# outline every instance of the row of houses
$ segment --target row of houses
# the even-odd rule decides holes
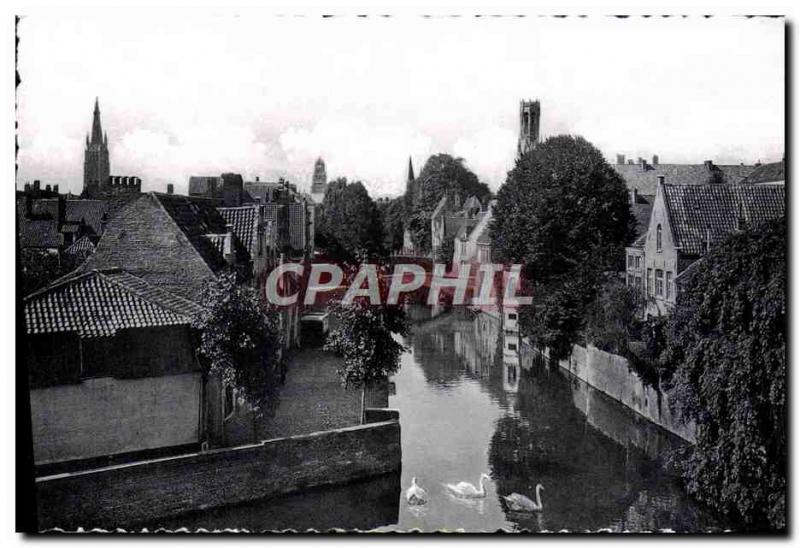
[[[635,290],[644,304],[642,311],[645,317],[665,315],[674,307],[681,287],[689,278],[703,257],[718,244],[733,233],[785,215],[785,170],[784,161],[751,167],[744,177],[726,175],[711,182],[704,175],[697,178],[679,178],[674,183],[665,173],[658,176],[646,227],[626,250],[626,284]],[[642,187],[628,185],[635,191]]]
[[[25,353],[30,379],[35,464],[43,471],[149,457],[167,452],[195,450],[203,444],[214,446],[235,445],[249,440],[238,439],[233,423],[244,421],[250,410],[237,404],[233,387],[222,385],[217,379],[203,379],[190,322],[199,309],[204,285],[224,272],[236,272],[243,283],[259,286],[271,269],[283,261],[302,259],[288,244],[282,253],[280,237],[291,243],[293,224],[285,228],[289,235],[281,235],[278,219],[292,218],[280,209],[281,200],[244,202],[232,206],[217,198],[151,192],[141,194],[108,218],[109,205],[96,200],[67,200],[60,196],[27,200],[28,207],[40,212],[57,207],[105,211],[91,230],[97,244],[77,269],[23,299],[26,335]],[[284,343],[288,348],[299,344],[299,310],[289,307],[281,312]],[[65,215],[55,214],[48,220],[54,224]],[[33,222],[22,209],[23,224]]]

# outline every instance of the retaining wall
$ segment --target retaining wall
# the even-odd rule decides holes
[[[106,528],[125,527],[162,517],[219,506],[255,500],[324,485],[340,484],[399,470],[401,463],[400,423],[396,420],[380,422],[292,437],[269,440],[259,444],[210,451],[110,467],[89,471],[38,478],[36,483],[39,524],[40,529],[59,527],[66,529],[98,527]]]
[[[695,443],[695,425],[690,422],[685,422],[671,411],[667,394],[643,381],[623,357],[603,351],[591,345],[586,347],[575,345],[569,358],[559,361],[559,365],[592,387],[606,394],[661,427],[691,443]]]

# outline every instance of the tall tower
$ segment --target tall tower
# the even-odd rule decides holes
[[[91,135],[87,134],[85,154],[84,173],[84,185],[83,192],[86,197],[91,198],[98,196],[102,193],[110,175],[110,169],[107,136],[102,131],[100,117],[99,102],[96,97]]]
[[[315,163],[311,189],[311,194],[322,194],[324,195],[327,189],[327,178],[325,164],[321,158],[318,158]]]
[[[539,139],[540,115],[540,104],[538,100],[532,101],[526,101],[524,100],[520,102],[520,132],[518,144],[518,158],[538,145]]]

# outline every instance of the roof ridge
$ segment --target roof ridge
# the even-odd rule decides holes
[[[53,290],[58,289],[64,286],[84,278],[107,271],[122,270],[118,267],[109,267],[102,269],[91,269],[75,276],[70,276],[70,274],[76,273],[78,269],[66,274],[52,282],[48,285],[33,292],[23,298],[23,301],[30,300],[31,298],[40,296]]]

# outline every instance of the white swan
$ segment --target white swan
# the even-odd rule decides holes
[[[467,482],[461,482],[457,484],[444,484],[450,493],[457,497],[464,498],[486,498],[486,492],[484,486],[484,481],[492,479],[487,474],[483,473],[480,477],[479,482],[479,489],[472,484]]]
[[[539,512],[543,510],[543,504],[541,500],[541,492],[545,488],[540,484],[536,484],[536,501],[534,501],[524,495],[517,493],[513,493],[507,496],[503,496],[508,505],[509,509],[513,511],[528,511]]]
[[[411,486],[406,490],[405,494],[408,504],[413,505],[422,505],[427,503],[427,494],[425,490],[417,484],[416,477],[413,477],[411,481]]]

